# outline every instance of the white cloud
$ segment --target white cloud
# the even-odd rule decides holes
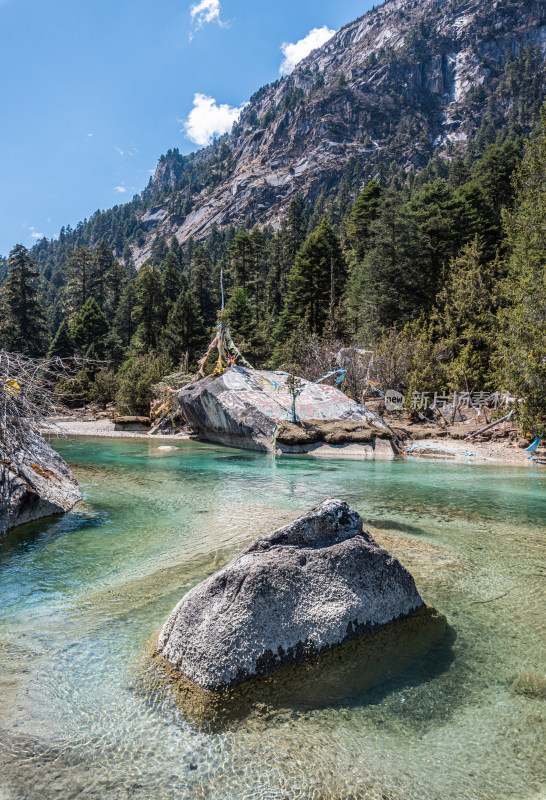
[[[94,134],[92,133],[88,133],[87,136],[88,138],[92,138]]]
[[[122,156],[124,155],[124,151],[120,148],[116,146],[114,146],[114,149],[118,152],[120,156]]]
[[[127,191],[126,187],[120,185],[114,187],[114,191],[118,192],[119,193],[126,193]]]
[[[36,232],[36,231],[32,233],[31,232],[31,237],[36,240],[41,239],[44,237],[44,234],[40,232]]]
[[[239,117],[246,104],[236,107],[232,107],[226,104],[217,104],[215,99],[201,93],[195,93],[193,108],[184,124],[184,131],[190,140],[201,147],[210,144],[214,137],[229,132]]]
[[[288,74],[292,72],[296,65],[315,49],[322,46],[326,42],[337,32],[324,26],[321,28],[314,28],[303,38],[295,43],[282,43],[281,48],[283,53],[284,59],[279,70],[280,74]]]
[[[222,24],[220,17],[221,9],[220,0],[201,0],[190,7],[190,11],[192,23],[198,28],[201,28],[203,25],[214,22]]]

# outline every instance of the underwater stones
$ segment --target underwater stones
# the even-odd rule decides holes
[[[242,684],[255,677],[268,675],[284,666],[309,659],[349,641],[372,634],[392,622],[414,614],[425,606],[410,573],[363,529],[361,517],[344,502],[330,498],[295,521],[255,541],[222,569],[192,589],[174,609],[159,635],[157,649],[178,674],[205,690],[223,690]]]
[[[525,671],[518,676],[514,681],[512,685],[513,691],[518,694],[541,699],[546,699],[546,676],[541,674],[529,671]]]
[[[400,451],[397,436],[378,415],[352,400],[332,386],[301,381],[303,388],[296,401],[297,424],[291,423],[291,397],[286,385],[287,373],[232,366],[221,375],[207,377],[180,390],[178,398],[182,414],[194,431],[203,439],[245,449],[294,453],[331,451],[335,455],[343,454],[347,449],[360,450],[362,455],[373,455],[379,453],[391,456]]]
[[[31,446],[28,451],[18,453],[6,467],[0,471],[0,536],[10,529],[31,521],[70,510],[82,497],[77,481],[69,467],[59,454],[55,452],[40,434],[36,433],[32,438]]]

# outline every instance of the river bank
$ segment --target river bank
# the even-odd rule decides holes
[[[449,431],[439,431],[433,427],[419,426],[415,432],[405,429],[408,436],[405,442],[405,455],[412,458],[445,458],[457,461],[474,461],[517,464],[529,466],[546,466],[546,448],[542,445],[537,452],[538,462],[529,459],[529,455],[516,439],[498,438],[481,441],[462,438],[461,432],[457,429],[451,436]],[[171,435],[151,435],[145,432],[127,431],[116,431],[111,420],[103,418],[92,420],[72,419],[68,418],[51,422],[44,426],[44,432],[50,435],[85,437],[144,439],[157,442],[190,440],[196,438],[185,432]],[[475,426],[464,431],[465,437],[479,428]]]

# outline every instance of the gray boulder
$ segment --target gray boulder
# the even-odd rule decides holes
[[[203,689],[220,690],[239,685],[256,676],[264,676],[286,665],[310,658],[351,640],[368,635],[392,622],[416,613],[425,606],[410,573],[363,529],[361,517],[343,501],[330,499],[290,524],[256,540],[225,567],[192,589],[174,609],[159,635],[157,650],[179,673]]]
[[[72,508],[82,497],[77,480],[64,460],[45,440],[39,433],[31,435],[31,447],[25,452],[20,452],[0,469],[0,535],[5,534],[7,530],[31,521],[44,517],[65,512]]]
[[[302,380],[303,390],[295,402],[299,425],[291,423],[291,397],[286,385],[287,373],[232,366],[221,375],[208,377],[181,389],[178,397],[183,416],[195,432],[203,439],[245,449],[293,453],[325,451],[338,455],[342,451],[372,455],[379,453],[391,455],[400,451],[396,435],[378,415],[349,398],[336,388],[325,384],[316,384]]]

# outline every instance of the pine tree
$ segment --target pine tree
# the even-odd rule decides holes
[[[382,191],[381,185],[374,180],[370,180],[358,197],[349,218],[347,229],[347,237],[351,250],[350,257],[352,261],[362,261],[370,242],[370,225],[377,217],[379,209],[379,202]]]
[[[125,271],[128,279],[133,279],[137,273],[130,245],[127,242],[124,247],[123,252],[122,259],[125,267]]]
[[[169,306],[173,305],[183,289],[187,289],[187,283],[180,267],[179,262],[175,254],[170,250],[161,267],[163,292],[166,300]]]
[[[245,231],[240,231],[235,237],[229,249],[229,255],[234,283],[244,289],[249,285],[254,269],[254,260],[253,243],[249,234]]]
[[[109,319],[113,319],[116,310],[120,300],[122,289],[127,279],[126,271],[115,258],[113,253],[103,239],[98,245],[94,253],[94,265],[92,273],[91,294]]]
[[[124,347],[128,347],[136,331],[137,326],[133,319],[133,315],[137,302],[136,282],[133,280],[126,285],[122,291],[114,320],[114,329],[121,341]]]
[[[376,338],[381,328],[390,326],[396,323],[402,324],[418,314],[428,298],[427,275],[422,275],[419,260],[424,244],[415,225],[396,192],[388,189],[382,197],[377,219],[371,225],[373,245],[362,262],[353,266],[347,290],[347,301],[355,332],[368,338]]]
[[[170,243],[170,251],[176,258],[181,270],[183,266],[183,252],[182,247],[179,242],[176,236],[173,236]]]
[[[275,332],[276,341],[282,342],[305,318],[310,333],[321,335],[325,332],[328,322],[335,314],[335,309],[343,293],[346,277],[346,267],[338,239],[327,220],[323,219],[315,230],[307,239],[298,253],[293,267],[290,272],[288,281],[289,289],[286,304]]]
[[[162,235],[158,234],[155,238],[152,247],[150,261],[153,266],[159,266],[165,259],[168,253],[169,249],[168,245],[165,239]]]
[[[92,278],[91,293],[97,302],[101,310],[105,311],[106,307],[111,278],[115,269],[116,261],[112,252],[103,239],[98,245],[94,253],[94,263],[92,273]]]
[[[229,328],[232,336],[239,341],[249,349],[255,326],[255,320],[252,307],[250,303],[247,291],[241,287],[235,287],[227,303],[223,317],[224,321]]]
[[[186,369],[196,361],[196,356],[206,344],[207,337],[203,321],[196,301],[188,290],[182,290],[169,314],[163,337],[163,350],[167,353],[174,364],[180,366],[183,362]]]
[[[434,300],[442,280],[443,271],[457,254],[463,245],[473,237],[469,215],[469,210],[463,198],[443,179],[437,179],[431,183],[428,183],[414,193],[407,207],[411,223],[419,233],[421,240],[420,249],[414,252],[411,270],[418,279],[420,290],[416,299],[422,309],[430,308]]]
[[[38,278],[36,266],[28,251],[22,244],[15,246],[9,254],[7,279],[1,293],[0,340],[4,349],[33,357],[43,356],[46,348],[46,324],[44,314],[38,296],[38,291],[35,284]]]
[[[219,305],[216,291],[212,283],[211,274],[212,270],[210,262],[201,247],[195,246],[193,259],[191,265],[190,286],[190,290],[193,296],[197,301],[201,315],[204,321],[205,326],[209,328],[216,323],[217,313],[219,309]]]
[[[76,313],[81,309],[92,295],[93,283],[93,275],[95,267],[95,260],[93,251],[87,247],[80,247],[73,251],[67,260],[65,269],[66,275],[66,284],[64,292],[66,309],[70,318],[73,318]]]
[[[283,256],[286,268],[287,273],[293,265],[297,253],[305,241],[307,234],[307,222],[305,214],[305,205],[301,195],[297,195],[289,204],[286,216],[281,229],[283,252]]]
[[[482,264],[482,254],[477,235],[473,241],[466,245],[451,263],[445,283],[437,298],[439,308],[435,315],[438,333],[443,352],[443,360],[448,363],[447,371],[450,387],[454,390],[464,390],[466,383],[477,390],[493,390],[491,362],[495,343],[495,315],[498,305],[498,297],[495,288],[497,283],[499,266],[496,261],[486,265]]]
[[[140,345],[145,351],[157,349],[167,314],[167,307],[163,290],[161,278],[157,269],[148,263],[142,267],[136,280],[137,304],[133,314],[133,320],[137,325],[137,335]]]
[[[90,358],[102,358],[104,355],[104,350],[105,340],[109,330],[108,321],[94,298],[90,297],[74,318],[71,327],[70,332],[75,345],[82,354]]]
[[[50,346],[47,354],[48,358],[68,358],[74,355],[75,347],[67,321],[63,320],[60,325]]]
[[[475,166],[472,172],[473,179],[481,186],[492,203],[500,221],[501,208],[511,206],[513,194],[512,176],[520,160],[520,150],[514,142],[508,140],[503,145],[491,144],[485,151]]]
[[[516,176],[516,196],[513,213],[505,213],[504,217],[510,251],[509,272],[505,290],[509,305],[500,315],[502,337],[500,345],[501,365],[501,376],[511,391],[525,401],[518,409],[518,415],[527,429],[537,433],[546,433],[546,168],[546,105],[542,112],[542,125],[540,134],[528,147]]]

